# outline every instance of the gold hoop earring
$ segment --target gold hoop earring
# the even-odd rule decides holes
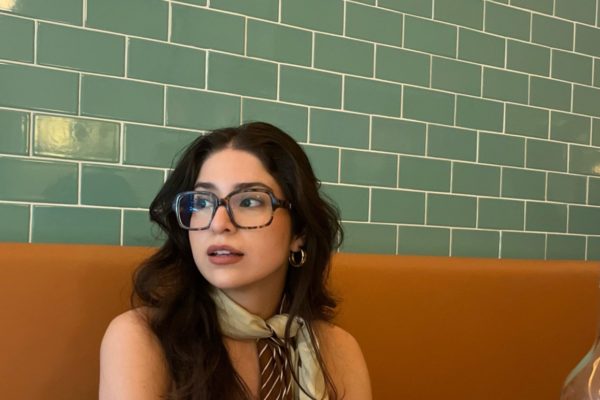
[[[305,262],[306,260],[306,252],[302,249],[301,249],[297,252],[290,252],[290,254],[288,258],[290,265],[297,268],[301,267]],[[300,260],[297,260],[298,256],[298,253],[300,256]]]

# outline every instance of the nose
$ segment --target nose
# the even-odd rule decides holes
[[[231,219],[224,204],[217,207],[217,208],[213,218],[210,225],[210,229],[216,233],[220,233],[230,231],[234,231],[236,228]]]

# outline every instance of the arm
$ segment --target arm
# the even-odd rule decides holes
[[[100,355],[100,377],[99,400],[158,400],[164,398],[169,386],[169,374],[160,343],[151,331],[143,317],[137,311],[132,310],[118,316],[110,324],[102,341]]]
[[[329,371],[340,396],[344,400],[371,400],[372,398],[370,379],[366,363],[359,345],[353,336],[341,328],[332,324],[324,323],[320,323],[317,330],[325,363]]]

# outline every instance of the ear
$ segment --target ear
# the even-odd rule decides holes
[[[305,243],[305,239],[304,235],[301,234],[293,237],[291,242],[290,245],[290,251],[295,252],[296,252],[300,251],[301,247],[303,247]]]

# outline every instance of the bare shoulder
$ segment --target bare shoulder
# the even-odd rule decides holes
[[[147,322],[147,310],[141,309],[128,311],[114,318],[109,325],[102,340],[100,355],[100,389],[99,396],[100,400],[141,399],[161,399],[168,390],[169,378],[163,351],[158,340],[151,330]]]
[[[345,400],[368,400],[372,399],[370,380],[366,363],[360,345],[352,335],[337,325],[322,321],[317,321],[314,325],[315,330],[323,357],[327,367],[331,375],[339,395]]]

